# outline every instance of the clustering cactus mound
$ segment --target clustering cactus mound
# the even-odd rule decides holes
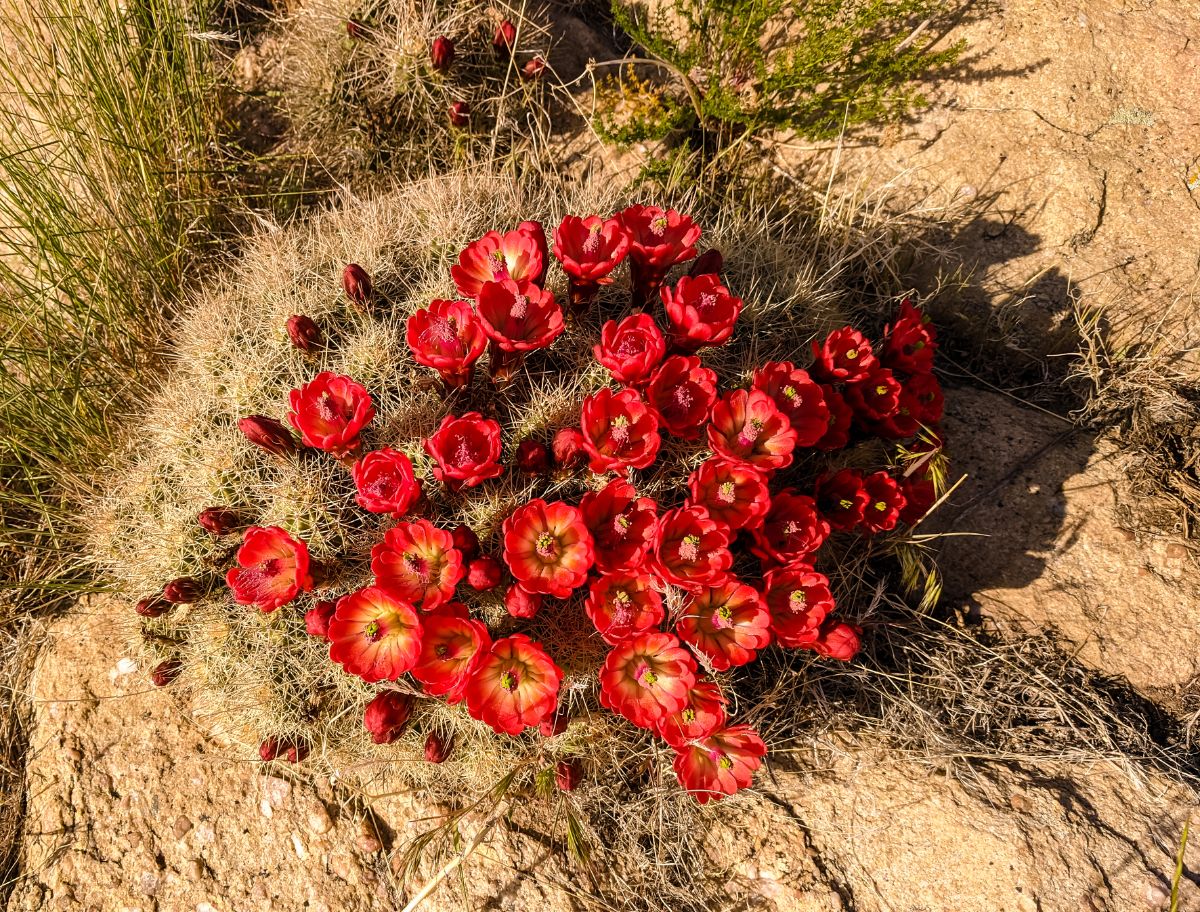
[[[371,554],[398,520],[360,507],[350,462],[387,447],[407,455],[426,496],[411,509],[447,531],[463,523],[478,535],[481,551],[514,566],[501,530],[505,519],[536,498],[575,505],[614,476],[545,465],[544,450],[562,428],[580,428],[582,403],[626,397],[592,349],[624,350],[601,324],[632,315],[630,271],[622,264],[608,286],[571,281],[551,258],[544,286],[561,303],[599,292],[586,314],[568,318],[565,332],[515,366],[502,352],[492,352],[512,380],[493,386],[479,361],[472,384],[455,389],[415,360],[404,335],[408,319],[435,300],[459,298],[450,269],[466,246],[490,231],[536,218],[551,231],[567,215],[618,213],[631,202],[607,188],[523,190],[498,178],[458,177],[418,183],[370,202],[353,200],[301,227],[265,233],[250,243],[242,260],[202,296],[179,326],[174,368],[130,441],[125,465],[94,515],[95,550],[131,600],[128,631],[145,649],[146,663],[206,722],[255,758],[261,755],[421,788],[453,804],[502,784],[507,793],[569,787],[580,819],[601,830],[632,811],[663,845],[687,846],[694,803],[675,783],[669,749],[651,733],[600,707],[599,669],[612,649],[585,611],[586,583],[564,600],[548,598],[533,618],[517,618],[504,606],[507,581],[491,589],[498,566],[480,570],[485,592],[461,583],[455,596],[496,641],[519,632],[542,645],[562,671],[557,717],[517,735],[499,734],[461,704],[430,697],[410,676],[374,684],[331,661],[329,642],[306,625],[306,612],[375,583]],[[861,315],[838,306],[852,299],[842,279],[858,279],[854,261],[829,261],[821,237],[795,223],[782,231],[761,211],[697,213],[701,250],[716,249],[705,261],[744,303],[729,340],[697,351],[731,404],[767,361],[812,362],[812,342]],[[723,659],[692,646],[693,658],[728,701],[729,722],[755,722],[769,742],[780,733],[769,710],[799,698],[816,653],[765,645],[765,621],[754,634],[764,662],[747,665],[735,650]],[[294,598],[270,612],[235,602],[225,581],[250,526],[279,528],[307,544],[312,581]],[[292,394],[324,372],[351,377],[370,393],[372,408],[358,441],[329,436],[297,450],[270,437],[271,420],[287,424]],[[860,621],[879,603],[880,564],[889,567],[906,533],[903,526],[873,536],[836,532],[812,560],[831,581],[839,620]],[[777,502],[789,486],[811,495],[817,476],[845,468],[903,475],[914,450],[860,431],[846,449],[797,448],[792,466],[761,465]],[[472,412],[500,424],[502,473],[474,485],[454,483],[425,446],[447,416]],[[719,447],[738,447],[736,429],[723,445],[705,437],[703,415],[693,441],[661,427],[661,448],[643,469],[614,468],[665,513],[689,499],[687,478]],[[668,629],[693,642],[676,623],[687,600],[684,589],[663,585]],[[733,573],[759,588],[765,567],[739,543]],[[382,692],[414,697],[398,714],[376,701],[373,740],[364,724],[365,708]],[[826,347],[826,364],[842,363],[862,340],[835,333]],[[854,652],[851,629],[823,650],[844,657]],[[176,584],[166,605],[159,602],[165,583],[183,578],[199,582]],[[663,285],[676,288],[687,262],[666,274]],[[666,818],[645,800],[674,802]],[[666,328],[660,301],[645,307]]]

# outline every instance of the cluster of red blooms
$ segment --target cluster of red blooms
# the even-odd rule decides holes
[[[873,535],[919,519],[934,501],[933,482],[924,473],[841,469],[820,475],[808,493],[773,481],[803,450],[838,451],[856,435],[902,440],[939,425],[943,396],[931,371],[936,340],[927,318],[906,300],[878,350],[854,328],[839,329],[814,346],[809,366],[767,361],[746,388],[722,392],[696,352],[729,341],[743,305],[721,279],[722,258],[711,250],[671,286],[664,281],[671,267],[696,257],[700,229],[687,215],[635,205],[611,218],[566,216],[548,246],[540,225],[530,221],[505,234],[490,232],[464,249],[450,272],[462,299],[434,301],[408,320],[407,341],[417,362],[437,371],[451,389],[469,384],[475,361],[489,348],[492,377],[507,378],[527,352],[548,346],[565,329],[564,311],[545,285],[551,250],[568,276],[569,309],[579,314],[627,259],[635,302],[659,292],[665,322],[644,311],[604,323],[594,355],[616,382],[583,399],[579,426],[559,429],[551,448],[532,440],[519,441],[510,466],[504,462],[501,424],[476,412],[446,416],[424,443],[435,481],[454,491],[482,485],[513,468],[530,475],[579,470],[615,476],[574,503],[533,499],[515,508],[504,522],[497,541],[502,560],[480,554],[478,537],[468,527],[438,528],[409,456],[391,448],[362,453],[361,434],[375,413],[368,391],[350,378],[323,372],[291,394],[289,419],[304,443],[350,463],[360,507],[398,519],[371,553],[374,585],[313,607],[305,617],[309,633],[328,638],[331,660],[369,682],[391,682],[409,673],[429,695],[465,705],[469,715],[510,736],[534,726],[550,738],[566,728],[557,700],[564,673],[542,646],[520,632],[496,639],[457,597],[461,585],[483,592],[512,577],[503,600],[511,616],[530,619],[550,599],[568,599],[580,590],[596,634],[612,647],[599,670],[600,704],[670,744],[679,782],[703,802],[747,787],[767,750],[755,730],[729,721],[722,689],[710,674],[748,663],[772,643],[847,661],[859,651],[861,628],[837,618],[829,579],[815,568],[817,553],[834,532]],[[237,601],[272,612],[315,584],[306,544],[278,527],[250,527],[226,580]],[[664,434],[707,447],[707,455],[686,481],[686,500],[669,509],[638,493],[629,472],[655,463]],[[376,741],[392,741],[407,725],[413,700],[398,690],[384,690],[370,703],[364,721]],[[296,443],[284,425],[257,416],[241,426],[251,441],[273,453],[291,452]],[[758,580],[741,579],[732,572],[739,537],[762,565]],[[427,756],[440,762],[450,747],[439,739],[426,744]]]

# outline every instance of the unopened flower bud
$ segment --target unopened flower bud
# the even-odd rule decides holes
[[[190,577],[182,577],[171,581],[164,586],[162,593],[163,599],[172,604],[189,604],[198,601],[204,593],[204,586],[197,580]]]
[[[159,687],[164,687],[170,684],[178,677],[182,670],[183,666],[181,661],[177,659],[170,659],[160,663],[152,670],[151,675],[152,682]]]
[[[424,747],[424,755],[426,760],[431,763],[438,764],[446,760],[450,753],[453,745],[452,738],[442,736],[435,732],[430,732],[426,739]]]
[[[329,626],[336,608],[336,601],[326,600],[315,603],[305,614],[305,621],[306,631],[311,637],[327,638]]]
[[[161,616],[171,609],[172,604],[159,595],[142,598],[136,605],[135,608],[137,614],[143,617],[152,618],[156,618]]]
[[[449,107],[449,119],[452,126],[460,128],[464,128],[468,126],[470,121],[470,107],[468,103],[464,101],[458,101],[453,103]]]
[[[298,349],[306,353],[311,353],[320,347],[322,339],[321,331],[318,325],[309,317],[305,315],[292,315],[287,322],[286,327],[288,335],[293,345]]]
[[[694,261],[689,271],[688,275],[693,278],[703,275],[712,274],[719,274],[724,264],[723,254],[716,248],[709,248]]]
[[[550,454],[545,445],[534,440],[527,438],[519,443],[515,458],[516,465],[525,473],[533,475],[544,474],[550,468]]]
[[[265,762],[271,761],[279,757],[281,752],[281,747],[278,739],[272,737],[262,740],[259,749],[259,754],[261,759]]]
[[[347,34],[351,39],[360,40],[365,36],[365,26],[360,22],[353,18],[346,20],[346,30]]]
[[[521,71],[522,78],[528,81],[532,81],[538,79],[542,74],[546,66],[546,61],[541,55],[537,55],[529,60],[524,66]]]
[[[477,591],[489,591],[500,584],[503,573],[501,565],[494,557],[484,556],[471,561],[468,566],[466,580],[468,584]]]
[[[477,555],[480,543],[477,535],[472,529],[464,524],[460,524],[451,532],[453,545],[462,554],[464,562],[468,562]]]
[[[367,706],[364,713],[364,725],[376,744],[388,744],[396,740],[403,732],[407,726],[412,709],[412,698],[408,695],[395,690],[385,690],[376,695]]]
[[[202,510],[198,515],[197,520],[200,526],[214,536],[222,536],[239,528],[243,523],[238,513],[227,507],[214,506]]]
[[[512,617],[522,619],[532,619],[541,607],[543,595],[529,592],[514,582],[506,592],[504,600],[506,610]]]
[[[560,735],[566,731],[569,723],[569,718],[567,714],[560,705],[551,716],[543,720],[539,725],[539,733],[544,737],[550,738]]]
[[[368,307],[373,291],[372,281],[369,275],[363,267],[356,263],[350,263],[343,270],[342,282],[344,291],[349,300],[359,309],[365,311]]]
[[[575,428],[563,428],[557,432],[552,444],[553,455],[556,465],[560,468],[566,470],[572,470],[581,466],[587,457],[581,432]]]
[[[303,739],[296,739],[286,745],[283,755],[288,762],[295,764],[300,763],[308,757],[311,751],[309,743]]]
[[[261,415],[253,415],[239,420],[238,427],[251,443],[275,455],[282,456],[296,452],[297,446],[295,439],[289,430],[280,421]]]
[[[574,791],[583,779],[583,765],[578,759],[558,760],[555,767],[555,781],[558,788],[563,791]]]
[[[434,40],[431,49],[431,61],[434,69],[439,72],[445,72],[449,70],[455,58],[455,45],[453,40],[443,35]]]
[[[493,47],[498,54],[511,54],[515,45],[517,34],[517,28],[511,20],[505,19],[496,29],[493,40]]]

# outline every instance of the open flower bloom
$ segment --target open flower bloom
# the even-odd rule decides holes
[[[630,234],[617,218],[603,219],[594,215],[583,217],[566,215],[554,233],[553,252],[572,281],[583,284],[602,285],[612,283],[611,273],[626,257],[630,244]]]
[[[398,739],[407,726],[412,710],[412,698],[409,694],[394,690],[386,690],[377,694],[368,704],[364,712],[364,726],[371,735],[375,744],[389,744]]]
[[[883,421],[895,415],[899,409],[900,403],[901,384],[888,368],[877,367],[867,372],[858,379],[847,384],[845,388],[845,397],[859,420],[868,426],[875,422]]]
[[[905,497],[899,485],[887,472],[879,471],[867,476],[864,480],[863,487],[868,496],[861,523],[864,530],[871,534],[893,529],[896,525],[906,502]]]
[[[527,727],[537,726],[554,713],[563,672],[540,645],[522,633],[495,641],[471,675],[466,688],[466,700],[470,716],[491,726],[497,734],[518,735]]]
[[[639,727],[653,729],[659,720],[682,709],[686,703],[689,690],[696,684],[696,661],[674,635],[657,631],[648,631],[637,635],[617,646],[608,654],[599,672],[601,686],[600,701],[603,706],[621,715]]]
[[[747,664],[755,658],[758,650],[765,648],[771,641],[769,614],[757,590],[731,577],[727,582],[715,587],[702,589],[685,601],[684,614],[676,626],[676,632],[682,641],[707,658],[715,671],[725,671],[732,667]]]
[[[870,344],[863,334],[848,326],[834,331],[819,345],[814,341],[812,345],[814,357],[813,375],[824,382],[846,382],[856,380],[877,366],[877,360]]]
[[[822,627],[819,637],[811,648],[820,655],[842,661],[849,661],[855,657],[861,648],[862,627],[829,619]]]
[[[775,495],[764,521],[752,530],[754,541],[751,550],[764,561],[785,564],[801,559],[807,559],[820,548],[830,533],[831,526],[821,515],[813,498],[799,494],[790,488]]]
[[[816,448],[825,451],[841,449],[848,445],[854,415],[853,410],[839,391],[832,385],[826,384],[821,387],[825,402],[829,412],[827,431],[815,444]]]
[[[307,546],[303,541],[293,537],[280,527],[261,527],[253,526],[245,531],[243,543],[235,556],[239,566],[228,570],[226,581],[237,602],[244,605],[253,605],[268,613],[290,602],[302,591],[310,591],[314,585]]]
[[[533,240],[541,256],[541,270],[532,280],[534,284],[540,287],[544,285],[544,280],[549,267],[550,257],[545,231],[541,223],[535,220],[521,221],[516,230],[525,234]],[[544,68],[545,61],[539,57],[534,59],[540,61]],[[535,62],[530,60],[530,64]]]
[[[703,427],[710,417],[712,409],[717,400],[717,377],[714,371],[702,366],[699,358],[692,355],[672,355],[665,360],[652,375],[646,390],[647,403],[655,410],[661,422],[672,435],[689,440],[699,439]]]
[[[376,416],[371,397],[364,387],[349,377],[328,372],[321,372],[311,381],[292,391],[289,396],[290,409],[288,420],[301,435],[305,445],[323,450],[337,457],[342,458],[356,451],[361,445],[359,437],[362,429]]]
[[[510,279],[486,283],[480,291],[478,302],[478,313],[483,330],[496,346],[506,352],[525,352],[546,347],[564,330],[563,312],[551,292],[543,290],[530,282],[519,283]]]
[[[662,360],[666,351],[666,342],[652,316],[646,313],[636,313],[619,322],[608,320],[601,329],[601,343],[594,347],[594,354],[600,364],[607,368],[615,381],[626,385],[635,386],[644,383]]]
[[[639,497],[633,485],[622,479],[615,479],[599,492],[589,492],[582,497],[579,507],[583,520],[593,537],[596,567],[603,572],[615,572],[639,569],[651,546],[657,515],[657,505],[651,498]]]
[[[787,419],[767,394],[757,390],[734,390],[721,399],[714,407],[708,430],[708,442],[713,453],[735,461],[745,462],[768,474],[791,464],[797,438]]]
[[[428,520],[421,519],[414,522],[401,522],[386,532],[383,541],[373,547],[371,554],[371,568],[378,584],[416,606],[428,611],[451,599],[456,586],[466,572],[461,554],[454,546],[451,534],[432,525]]]
[[[479,412],[470,412],[460,416],[447,415],[432,436],[424,441],[424,449],[436,462],[433,472],[436,478],[455,488],[463,486],[473,487],[488,479],[497,477],[503,473],[505,467],[499,462],[502,450],[500,425],[492,419],[484,419]]]
[[[694,591],[705,587],[719,585],[727,580],[733,559],[729,546],[734,534],[728,526],[712,518],[704,506],[686,506],[668,511],[661,516],[655,529],[651,567],[663,582]]]
[[[407,320],[406,339],[416,361],[437,371],[449,386],[458,387],[466,385],[469,381],[474,363],[483,353],[487,346],[487,338],[470,302],[436,299],[427,308],[418,310]]]
[[[634,205],[619,213],[617,217],[630,236],[629,260],[634,306],[644,306],[654,292],[658,290],[667,272],[671,267],[694,257],[701,230],[690,218],[672,210],[664,210],[658,207]]]
[[[771,629],[780,645],[790,648],[810,648],[817,642],[822,624],[835,605],[827,577],[801,561],[769,572],[763,577],[763,598],[770,616]]]
[[[606,643],[617,645],[640,633],[656,628],[664,620],[665,612],[660,594],[652,588],[650,575],[633,573],[602,574],[591,583],[588,598],[585,604],[587,614]]]
[[[702,463],[689,477],[689,486],[692,503],[705,507],[713,518],[724,523],[734,530],[756,527],[769,510],[771,503],[766,476],[752,465],[715,456]]]
[[[786,362],[768,362],[755,373],[753,387],[769,395],[783,414],[787,417],[792,428],[797,433],[797,446],[810,447],[818,443],[828,431],[830,422],[830,411],[821,388],[806,372]]]
[[[687,695],[687,701],[679,711],[661,718],[657,724],[657,732],[672,748],[681,749],[689,742],[705,737],[726,724],[726,701],[715,682],[708,679],[698,679]]]
[[[420,656],[411,671],[413,677],[424,685],[425,692],[434,696],[445,695],[447,702],[453,704],[462,701],[471,675],[481,662],[491,646],[491,640],[486,627],[482,622],[439,609],[423,618],[423,634]]]
[[[832,528],[841,531],[848,531],[854,528],[862,519],[870,496],[863,486],[863,475],[858,469],[846,468],[831,475],[824,475],[817,479],[815,492],[818,510]]]
[[[503,523],[504,558],[513,576],[526,591],[562,598],[568,597],[571,591],[584,583],[594,558],[594,544],[579,509],[562,502],[549,503],[540,499],[535,499],[515,510]]]
[[[766,745],[755,731],[748,726],[740,725],[718,729],[705,737],[689,743],[677,752],[673,765],[680,784],[702,804],[731,795],[751,784],[754,771],[760,767],[767,750]]]
[[[421,482],[415,477],[411,461],[404,453],[386,447],[366,454],[353,465],[352,474],[357,491],[355,499],[360,507],[372,513],[386,513],[398,518],[406,514],[422,495]]]
[[[661,444],[657,416],[645,403],[636,390],[626,389],[615,393],[607,387],[584,399],[582,410],[581,425],[584,447],[590,458],[590,468],[594,472],[622,471],[629,467],[646,468],[654,462]]]
[[[459,255],[458,264],[451,267],[451,275],[460,293],[466,298],[478,298],[484,284],[509,279],[517,283],[532,282],[542,275],[544,266],[538,240],[527,231],[515,230],[502,235],[495,231],[489,231],[484,236],[468,245]]]
[[[709,274],[696,277],[682,276],[674,288],[663,287],[660,292],[668,320],[671,338],[675,345],[690,352],[706,346],[716,346],[725,343],[731,336],[744,302],[729,292],[717,275]]]
[[[886,332],[886,340],[881,360],[887,367],[910,374],[927,373],[931,371],[937,345],[936,332],[928,315],[914,306],[906,299],[901,306],[901,312],[897,320]]]
[[[371,683],[396,680],[416,665],[421,649],[422,629],[417,613],[411,604],[384,588],[372,586],[344,596],[339,600],[329,627],[330,659],[348,671]]]

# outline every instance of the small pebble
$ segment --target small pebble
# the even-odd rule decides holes
[[[204,864],[198,859],[191,859],[185,864],[184,872],[188,879],[194,881],[198,881],[204,876],[205,870]]]
[[[299,834],[294,832],[292,835],[292,841],[294,850],[297,857],[302,861],[306,860],[308,857],[308,852]]]
[[[382,845],[378,838],[374,836],[366,834],[357,836],[356,845],[359,851],[364,854],[373,854],[378,852],[382,849]]]
[[[1168,903],[1170,899],[1169,893],[1160,884],[1153,882],[1149,882],[1146,888],[1145,895],[1147,903],[1153,908],[1158,909]]]
[[[262,815],[267,818],[271,818],[273,815],[273,809],[271,803],[267,798],[263,798],[260,802],[259,808]]]
[[[176,839],[183,839],[186,834],[192,829],[193,825],[189,818],[183,815],[179,815],[176,819],[173,826],[173,832]]]
[[[322,804],[316,803],[309,811],[307,815],[307,821],[310,831],[318,835],[326,833],[332,828],[333,824],[329,814]]]
[[[83,752],[76,747],[67,748],[66,754],[71,761],[78,763],[83,760]]]
[[[142,893],[148,896],[154,896],[158,890],[160,882],[160,878],[157,874],[146,872],[141,875],[140,882],[140,886]]]

